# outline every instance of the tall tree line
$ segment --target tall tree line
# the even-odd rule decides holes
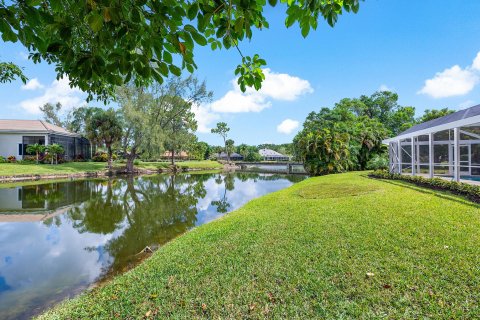
[[[307,170],[310,174],[317,175],[340,172],[351,170],[366,170],[369,166],[369,162],[378,157],[386,158],[386,147],[381,143],[384,139],[398,134],[416,124],[427,121],[449,114],[453,112],[447,108],[432,110],[427,109],[421,117],[415,119],[415,108],[411,106],[401,106],[398,102],[398,94],[387,91],[381,91],[368,96],[364,95],[354,99],[346,98],[341,100],[331,108],[323,108],[318,112],[311,112],[307,117],[303,125],[303,129],[296,135],[293,141],[294,151],[297,158],[303,161]]]

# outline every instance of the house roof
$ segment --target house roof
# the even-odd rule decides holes
[[[451,114],[416,125],[404,131],[397,136],[396,137],[384,140],[383,142],[386,143],[397,140],[408,138],[415,136],[451,129],[456,127],[467,126],[478,123],[480,123],[480,104],[472,107],[455,112]]]
[[[264,148],[259,150],[259,154],[264,157],[289,157],[273,150]]]
[[[53,133],[62,135],[75,136],[80,136],[77,134],[69,131],[65,129],[60,127],[41,120],[14,120],[0,119],[0,133],[39,133],[46,134]]]

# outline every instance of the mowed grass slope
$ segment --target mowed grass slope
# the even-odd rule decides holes
[[[456,318],[478,318],[480,314],[480,207],[460,198],[419,188],[400,182],[371,180],[359,172],[308,179],[289,188],[252,201],[240,209],[216,221],[202,226],[167,244],[141,265],[104,286],[65,303],[43,315],[41,319],[187,318],[218,318],[227,319],[250,318],[295,318],[299,319],[326,318],[330,319],[413,318],[451,319]]]
[[[56,165],[45,164],[25,163],[20,164],[14,163],[4,163],[0,164],[0,176],[29,175],[37,175],[60,174],[71,174],[89,172],[93,172],[100,171],[106,169],[106,163],[98,162],[69,162],[65,163]]]

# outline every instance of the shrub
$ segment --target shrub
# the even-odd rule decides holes
[[[52,154],[47,154],[49,153],[45,154],[42,160],[41,161],[42,163],[47,164],[51,164],[53,156]]]
[[[0,157],[0,163],[7,163],[7,159],[5,157],[1,156]]]
[[[85,162],[85,158],[81,155],[76,155],[74,159],[72,160],[75,162]]]
[[[17,160],[15,156],[11,155],[12,156],[8,156],[7,161],[9,163],[15,163]]]
[[[134,165],[138,166],[140,163],[140,161],[138,160],[134,160]]]
[[[370,170],[377,170],[388,169],[389,163],[388,155],[378,155],[378,154],[367,162],[367,169]]]
[[[464,183],[453,181],[446,180],[441,178],[428,178],[420,176],[403,175],[395,173],[391,173],[386,170],[377,170],[370,174],[371,177],[383,179],[396,180],[400,180],[409,182],[419,186],[430,188],[436,190],[450,191],[452,193],[464,196],[474,202],[480,203],[480,186]]]
[[[36,156],[27,156],[29,155],[25,156],[24,155],[22,163],[23,162],[28,163],[32,163],[36,162]]]
[[[108,160],[108,153],[104,152],[96,152],[94,156],[92,158],[93,161],[98,162],[107,162]],[[117,155],[115,154],[112,155],[112,160],[116,160],[117,159]]]

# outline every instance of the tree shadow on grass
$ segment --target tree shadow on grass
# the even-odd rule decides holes
[[[360,175],[363,177],[369,179],[375,180],[381,182],[388,183],[392,185],[404,187],[412,190],[426,194],[435,196],[442,199],[452,201],[472,207],[480,210],[480,204],[473,202],[465,196],[461,195],[455,194],[449,191],[429,189],[425,187],[421,187],[409,182],[397,180],[378,179],[370,177],[367,175]]]

